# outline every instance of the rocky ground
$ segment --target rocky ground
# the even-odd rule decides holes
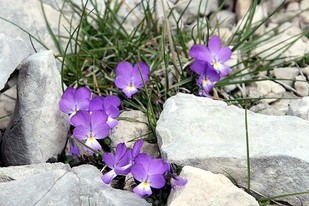
[[[2,164],[27,166],[0,167],[0,202],[4,205],[126,205],[149,205],[149,203],[130,192],[112,189],[101,182],[101,172],[92,166],[87,165],[71,168],[61,163],[54,164],[44,163],[51,158],[55,158],[65,148],[65,138],[69,130],[67,119],[58,111],[58,103],[62,92],[59,65],[53,55],[58,52],[50,38],[43,18],[39,0],[29,0],[26,5],[22,0],[15,1],[1,0],[0,16],[14,22],[42,40],[51,51],[47,51],[43,46],[35,43],[38,53],[33,50],[28,35],[15,26],[1,20],[0,37],[0,135]],[[244,119],[244,110],[234,106],[230,106],[223,102],[186,94],[178,94],[166,102],[156,129],[158,144],[146,144],[143,150],[155,156],[162,155],[166,160],[184,166],[181,176],[189,180],[185,187],[171,192],[167,205],[258,205],[257,201],[242,189],[247,187],[246,149]],[[276,67],[268,74],[261,72],[260,77],[270,76],[279,79],[226,87],[225,91],[233,91],[252,98],[267,97],[257,101],[248,113],[251,165],[251,188],[255,197],[266,197],[284,194],[307,191],[309,187],[309,144],[307,136],[309,132],[309,66],[299,67],[295,64],[284,67]],[[275,34],[270,40],[256,48],[256,53],[262,58],[271,57],[273,50],[280,50],[275,45],[282,40],[289,39],[295,40],[294,45],[280,53],[282,58],[301,57],[309,53],[309,42],[307,37],[297,38],[293,37],[308,28],[309,20],[309,0],[288,0],[275,16],[257,31],[261,36],[269,31]],[[227,39],[240,26],[251,1],[237,1],[229,0],[210,22],[213,26],[222,21],[220,28],[222,36]],[[140,124],[121,120],[110,136],[113,145],[148,133],[147,118],[139,111],[125,111],[120,116],[138,119]],[[183,29],[192,29],[198,19],[211,15],[218,9],[219,2],[215,0],[206,7],[207,1],[202,1],[202,7],[206,9],[197,14],[198,3],[193,0],[182,18]],[[59,13],[57,9],[62,0],[44,0],[44,8],[52,29],[57,31]],[[134,28],[143,14],[139,7],[135,7],[136,2],[132,0],[124,3],[121,14],[125,14],[133,8],[135,13],[127,19],[125,25],[128,30]],[[269,0],[259,4],[252,23],[256,23],[272,12],[281,2],[276,0]],[[309,205],[309,194],[275,199],[277,205]],[[173,8],[176,16],[181,14],[188,0],[169,0],[169,7]],[[307,10],[291,20],[289,18],[306,9]],[[158,5],[158,15],[162,17],[162,11]],[[99,4],[99,8],[104,10],[104,4]],[[66,34],[66,30],[59,30],[61,34]],[[236,63],[240,60],[236,51]],[[272,32],[271,28],[282,25]],[[65,20],[61,20],[62,24],[66,25]],[[69,8],[67,15],[71,16]]]

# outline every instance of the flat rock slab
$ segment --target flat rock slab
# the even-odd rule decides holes
[[[5,165],[21,165],[46,162],[49,158],[56,158],[64,149],[69,128],[68,116],[59,110],[58,103],[62,95],[61,78],[60,74],[57,69],[55,59],[51,51],[45,51],[29,56],[20,66],[20,70],[17,85],[17,99],[14,114],[9,125],[6,130],[2,140],[1,156]]]
[[[17,166],[4,168],[0,168],[0,199],[1,205],[6,206],[35,205],[59,205],[74,206],[78,205],[85,206],[103,206],[134,205],[138,206],[151,205],[143,199],[133,193],[114,189],[104,184],[101,180],[101,172],[93,166],[89,165],[83,165],[71,169],[69,166],[61,163],[51,164],[45,163],[23,166]]]
[[[234,179],[238,185],[246,187],[247,182],[245,111],[235,106],[228,106],[225,102],[180,93],[175,96],[167,100],[165,104],[156,128],[159,146],[163,157],[167,160],[182,165],[189,165],[198,167],[203,169],[225,174]],[[251,163],[251,185],[252,189],[266,196],[270,196],[307,191],[309,187],[309,121],[304,120],[297,117],[287,116],[269,116],[255,113],[248,111],[249,138]],[[309,195],[300,195],[281,199],[293,205],[309,205]]]
[[[234,206],[259,206],[258,202],[250,195],[234,185],[228,178],[221,174],[217,174],[197,168],[189,166],[184,166],[180,175],[179,176],[187,180],[187,184],[172,191],[168,199],[168,206],[193,206]]]

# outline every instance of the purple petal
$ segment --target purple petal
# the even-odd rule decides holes
[[[98,141],[94,138],[87,138],[87,141],[86,139],[85,145],[86,145],[91,148],[95,150],[101,150],[102,148]]]
[[[138,164],[144,165],[143,166],[148,173],[148,169],[151,162],[153,158],[149,155],[145,153],[141,153],[137,155],[135,159],[135,163]]]
[[[136,141],[133,146],[132,151],[132,157],[135,158],[140,152],[140,150],[142,146],[144,141],[142,140],[144,139],[140,139]]]
[[[82,125],[78,125],[80,126],[76,126],[73,131],[73,133],[74,137],[75,137],[79,140],[86,140],[88,137],[90,133],[89,128],[86,127]]]
[[[111,117],[114,118],[118,117],[120,113],[120,110],[115,106],[112,105],[110,106],[106,109],[105,110],[106,114]]]
[[[77,127],[75,126],[83,125],[85,127],[90,128],[90,113],[87,111],[79,111],[70,119],[70,123],[74,126]]]
[[[106,113],[104,111],[100,110],[96,110],[92,112],[90,117],[91,125],[92,129],[94,130],[99,127],[103,125],[101,124],[106,124],[107,118],[108,117]]]
[[[63,99],[70,102],[75,102],[75,94],[76,90],[72,87],[67,87],[62,96],[61,99]]]
[[[164,176],[160,174],[156,174],[158,175],[153,175],[149,176],[148,180],[150,184],[151,187],[158,189],[164,187],[165,183],[166,183],[165,180]]]
[[[117,126],[118,122],[119,121],[110,117],[108,117],[107,122],[106,122],[110,128],[111,129]]]
[[[184,186],[187,182],[187,180],[179,176],[175,175],[174,174],[170,181],[171,183],[171,187],[174,189],[178,188],[176,187]]]
[[[147,174],[143,166],[144,165],[138,164],[134,164],[131,168],[131,172],[134,178],[139,181],[142,182],[146,180],[147,180]]]
[[[133,68],[133,67],[130,63],[126,61],[123,61],[119,63],[118,64],[116,67],[116,72],[117,76],[121,76],[126,78],[130,78],[132,74]]]
[[[212,54],[218,54],[219,50],[220,52],[221,41],[219,37],[220,36],[215,35],[211,37],[210,38],[208,43],[208,47],[209,49]]]
[[[208,78],[211,82],[216,82],[220,80],[220,75],[211,67],[209,67],[206,74]]]
[[[135,87],[127,87],[122,90],[128,98],[129,98],[133,97],[131,96],[138,92],[137,88]]]
[[[169,165],[166,163],[161,159],[152,159],[152,160],[149,166],[148,174],[151,175],[155,175],[160,174],[162,175],[168,171],[169,171]]]
[[[75,108],[75,103],[67,100],[65,99],[61,99],[59,103],[59,107],[61,111],[67,114],[70,114],[74,112]]]
[[[73,156],[78,156],[80,155],[80,151],[78,146],[75,142],[73,138],[71,138],[69,139],[70,147],[70,151]]]
[[[115,84],[117,88],[122,89],[126,88],[126,87],[130,86],[131,82],[131,77],[129,77],[117,76],[115,80]]]
[[[125,143],[119,143],[116,148],[115,155],[116,161],[119,161],[124,155],[127,151],[127,147],[126,147]]]
[[[231,49],[227,46],[223,47],[222,47],[218,53],[217,55],[219,59],[220,62],[223,63],[231,58],[232,53]]]
[[[146,184],[142,182],[140,184],[136,186],[133,190],[134,193],[137,194],[142,197],[145,195],[151,195],[152,193],[150,185],[148,184],[144,185]]]
[[[149,66],[145,63],[141,61],[134,65],[134,68],[132,74],[132,81],[134,85],[138,88],[139,88],[143,87],[144,83],[146,84],[148,82],[149,78],[150,70]]]
[[[193,71],[199,75],[201,75],[206,70],[208,65],[206,61],[200,60],[195,60],[191,65],[190,67],[192,71]]]
[[[94,127],[92,131],[93,136],[97,139],[102,139],[106,138],[109,134],[110,130],[110,126],[109,128],[108,124],[105,123],[103,124],[98,125],[95,129]]]
[[[110,96],[106,96],[104,99],[104,106],[105,110],[109,108],[111,106],[113,106],[117,108],[119,105],[120,107],[121,102],[120,98],[118,96],[112,95],[108,95]]]
[[[78,110],[88,110],[89,105],[91,96],[91,91],[86,87],[79,87],[81,88],[77,88],[75,94],[75,99],[76,105]]]
[[[113,169],[115,164],[116,164],[116,160],[113,154],[111,153],[104,153],[102,159],[105,164],[110,168]]]
[[[106,184],[110,184],[113,179],[117,176],[114,170],[112,170],[106,173],[101,177],[102,181]]]
[[[100,96],[95,96],[90,102],[89,106],[89,110],[91,111],[100,110],[104,110],[103,104],[104,102],[104,97]]]
[[[211,62],[213,58],[208,49],[205,45],[197,44],[195,45],[193,45],[189,52],[190,56],[198,60],[202,60],[206,61]]]
[[[220,71],[221,76],[224,77],[231,72],[231,71],[230,67],[229,67],[225,65],[224,64]]]

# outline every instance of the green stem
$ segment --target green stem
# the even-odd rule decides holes
[[[250,157],[249,153],[250,155],[249,148],[249,138],[248,125],[247,108],[247,102],[245,105],[245,122],[246,138],[246,147],[247,153],[246,151],[247,155],[247,176],[248,174],[247,181],[247,190],[250,191],[250,181],[251,177],[250,168]]]

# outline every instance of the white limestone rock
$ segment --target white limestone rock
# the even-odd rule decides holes
[[[0,89],[1,91],[4,87],[8,79],[13,72],[16,68],[22,61],[23,60],[31,54],[31,50],[29,46],[26,43],[26,42],[21,39],[17,38],[13,38],[1,33],[2,32],[1,30],[2,26],[1,25],[0,32]]]
[[[197,168],[189,166],[184,166],[181,173],[180,172],[180,177],[187,179],[187,184],[172,191],[168,199],[168,206],[192,206],[190,205],[199,206],[227,206],[225,205],[234,206],[259,206],[258,202],[251,196],[245,192],[241,189],[237,188],[228,178],[221,174],[217,174]]]
[[[299,68],[295,67],[284,67],[282,68],[274,68],[274,74],[277,79],[290,79],[288,80],[279,80],[286,84],[290,86],[292,86],[295,78],[299,73]]]
[[[293,100],[292,100],[289,106],[287,113],[289,115],[296,116],[306,120],[309,120],[309,98],[308,96],[306,97],[301,98],[303,99]]]
[[[276,101],[276,99],[282,97],[285,92],[286,91],[284,87],[279,84],[269,80],[265,80],[267,81],[257,81],[252,84],[252,86],[248,87],[249,95],[249,97],[256,98],[262,98],[261,101],[266,103],[270,103]]]
[[[228,106],[224,102],[191,95],[178,93],[177,95],[168,99],[164,105],[164,109],[160,116],[156,129],[159,147],[162,155],[166,160],[181,165],[188,165],[223,174],[227,174],[234,179],[238,185],[245,187],[247,183],[245,115],[245,110],[232,106]],[[248,111],[248,117],[249,139],[251,163],[251,186],[253,190],[257,191],[266,196],[271,196],[282,194],[293,193],[299,191],[306,191],[309,187],[309,140],[307,137],[309,133],[309,122],[298,117],[286,116],[271,116],[259,114]],[[282,198],[279,199],[298,206],[309,204],[309,195],[301,195]]]
[[[19,77],[17,85],[17,99],[14,114],[10,123],[2,139],[2,158],[5,165],[21,165],[45,162],[50,158],[57,158],[57,155],[61,153],[65,146],[67,135],[69,128],[69,124],[67,115],[61,112],[57,106],[62,94],[61,79],[60,74],[57,69],[55,59],[51,51],[45,51],[33,55],[26,59],[20,66]]]
[[[16,24],[32,35],[38,39],[50,49],[52,49],[54,53],[59,53],[48,31],[41,6],[40,1],[36,0],[27,0],[27,3],[23,0],[15,0],[13,4],[11,0],[1,0],[0,16]],[[68,37],[68,33],[66,29],[70,29],[70,22],[75,26],[77,25],[77,21],[68,22],[71,20],[71,15],[67,16],[68,21],[62,16],[60,22],[60,28],[58,28],[58,24],[60,16],[60,12],[48,4],[43,4],[46,16],[50,25],[50,27],[56,35]],[[1,25],[0,32],[12,37],[19,38],[23,39],[26,43],[28,47],[32,48],[30,40],[28,34],[16,26],[1,19],[0,20]],[[39,50],[46,50],[46,48],[35,40],[32,39],[36,49]],[[62,38],[61,41],[65,46],[69,38]]]
[[[182,18],[184,24],[190,24],[196,20],[198,16],[206,16],[212,12],[218,10],[218,0],[205,0],[197,1],[183,0],[179,0],[174,6],[174,7],[178,13],[182,14],[184,10],[185,10],[184,14]]]
[[[0,199],[1,205],[6,206],[35,205],[41,206],[50,205],[59,205],[74,206],[78,205],[115,206],[122,205],[127,206],[134,205],[138,206],[151,205],[145,201],[145,200],[130,192],[114,189],[104,184],[101,179],[102,174],[98,169],[91,165],[82,165],[71,169],[69,165],[65,165],[61,163],[51,164],[42,163],[25,166],[5,167],[0,169],[0,176],[6,176],[7,181],[0,184]]]
[[[308,96],[309,92],[309,85],[306,79],[307,78],[301,75],[298,76],[296,76],[295,79],[294,87],[299,95],[304,96]]]

